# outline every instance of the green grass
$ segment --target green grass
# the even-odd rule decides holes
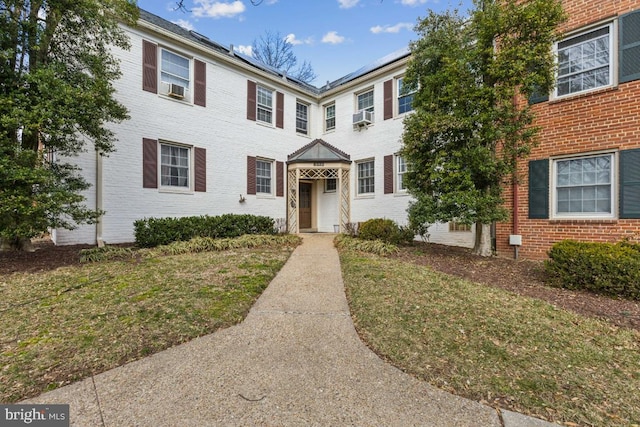
[[[257,245],[246,241],[232,249],[211,252],[189,253],[180,246],[179,255],[161,255],[171,252],[170,246],[137,256],[135,252],[106,250],[107,258],[119,257],[124,259],[85,264],[79,267],[68,267],[45,273],[19,273],[0,278],[0,291],[3,297],[0,303],[0,402],[14,402],[95,374],[239,322],[243,319],[254,302],[286,261],[300,239],[294,236],[282,236]],[[99,250],[91,253],[91,260],[100,259]]]
[[[373,350],[403,370],[447,391],[496,406],[520,412],[559,423],[600,426],[630,426],[640,422],[640,333],[559,309],[547,303],[438,273],[426,267],[355,251],[341,250],[342,271],[348,298],[356,326],[361,336]]]

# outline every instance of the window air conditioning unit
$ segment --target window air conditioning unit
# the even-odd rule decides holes
[[[184,98],[185,94],[185,87],[180,85],[171,83],[169,87],[168,95],[172,97],[181,99]]]
[[[353,122],[354,126],[365,126],[371,124],[373,120],[373,112],[365,110],[360,110],[360,111],[354,114],[353,117]]]

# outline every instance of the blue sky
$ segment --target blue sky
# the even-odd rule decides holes
[[[225,46],[233,44],[235,49],[247,54],[254,40],[269,31],[286,37],[294,45],[293,51],[299,62],[309,61],[318,77],[312,83],[318,87],[344,76],[378,59],[407,46],[410,41],[416,40],[417,36],[413,29],[419,18],[425,17],[430,9],[437,12],[456,8],[465,12],[472,7],[472,0],[265,0],[258,6],[253,6],[249,0],[183,0],[189,12],[175,11],[176,2],[171,0],[138,0],[139,7],[166,19],[198,32]]]

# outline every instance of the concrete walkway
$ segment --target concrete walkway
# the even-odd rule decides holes
[[[551,424],[511,412],[502,411],[444,392],[414,378],[382,361],[360,341],[350,317],[344,292],[337,251],[333,248],[332,235],[306,234],[303,241],[254,306],[245,321],[240,324],[48,393],[22,403],[70,403],[72,425],[85,427],[164,426],[399,426],[470,426],[543,427]]]

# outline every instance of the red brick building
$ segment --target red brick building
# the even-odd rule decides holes
[[[517,241],[519,257],[542,260],[553,243],[568,238],[586,241],[617,241],[622,238],[640,236],[640,0],[563,0],[563,6],[569,18],[562,27],[563,38],[553,46],[558,55],[558,71],[556,89],[546,96],[531,100],[536,116],[536,125],[541,127],[538,144],[527,159],[520,162],[518,182],[505,190],[505,203],[511,214],[510,221],[496,224],[496,247],[499,255],[514,256]]]

